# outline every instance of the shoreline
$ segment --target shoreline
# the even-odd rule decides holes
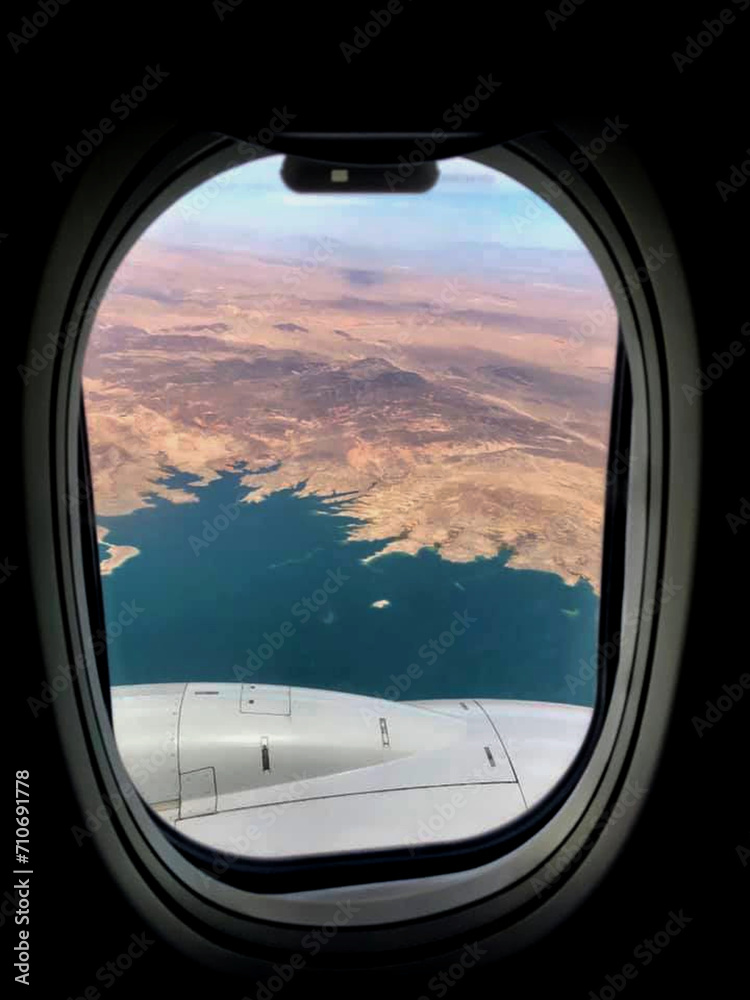
[[[140,554],[140,549],[134,546],[124,545],[116,545],[105,541],[106,537],[109,533],[109,529],[102,526],[97,526],[97,537],[99,544],[104,545],[107,549],[107,554],[106,558],[100,561],[100,574],[103,576],[109,575],[116,569],[121,566],[130,559]]]

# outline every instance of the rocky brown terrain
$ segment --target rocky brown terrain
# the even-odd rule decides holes
[[[351,493],[351,513],[364,520],[355,537],[396,539],[386,549],[412,552],[435,545],[446,559],[465,561],[513,547],[511,565],[550,570],[571,582],[582,576],[598,586],[604,495],[604,473],[616,331],[616,317],[601,288],[589,283],[462,278],[459,282],[405,267],[351,268],[340,266],[335,254],[310,270],[293,259],[261,257],[251,252],[169,248],[142,240],[122,265],[100,310],[87,353],[84,382],[98,514],[126,513],[146,504],[153,492],[177,503],[196,501],[201,485],[241,461],[255,474],[246,477],[251,502],[290,485],[318,494]],[[161,482],[168,466],[195,474],[193,486],[174,490]]]

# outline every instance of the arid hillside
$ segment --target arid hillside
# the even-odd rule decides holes
[[[601,291],[567,282],[452,279],[403,267],[342,267],[336,253],[305,268],[292,258],[262,258],[248,251],[176,250],[141,241],[120,269],[98,316],[87,353],[84,381],[95,481],[96,509],[101,514],[125,513],[148,503],[148,494],[157,493],[177,503],[196,501],[200,485],[241,461],[254,473],[245,478],[253,501],[288,485],[323,495],[351,493],[353,514],[364,520],[357,537],[395,539],[387,549],[411,552],[437,545],[445,558],[464,561],[513,547],[512,565],[551,570],[572,582],[583,575],[598,587],[606,450],[617,319]],[[173,491],[160,482],[169,466],[195,474],[195,487]]]

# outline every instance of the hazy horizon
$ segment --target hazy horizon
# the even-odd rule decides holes
[[[148,229],[143,239],[167,247],[216,249],[225,252],[250,250],[283,260],[307,253],[320,241],[336,243],[337,253],[353,265],[368,263],[434,271],[485,275],[502,272],[559,276],[564,284],[579,281],[582,287],[603,287],[602,277],[578,236],[550,205],[521,184],[487,166],[461,157],[439,162],[440,176],[434,188],[424,194],[322,195],[297,194],[287,189],[279,175],[284,157],[273,155],[232,169],[209,180],[178,200]]]

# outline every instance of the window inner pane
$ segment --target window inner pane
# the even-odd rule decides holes
[[[542,797],[568,768],[587,730],[595,693],[606,464],[617,332],[617,309],[589,252],[556,211],[517,182],[468,158],[445,161],[436,187],[421,195],[295,195],[280,180],[281,157],[273,156],[227,172],[185,196],[152,225],[122,263],[99,310],[85,359],[84,383],[118,746],[146,801],[188,836],[231,851],[269,857],[457,840],[513,820]]]

